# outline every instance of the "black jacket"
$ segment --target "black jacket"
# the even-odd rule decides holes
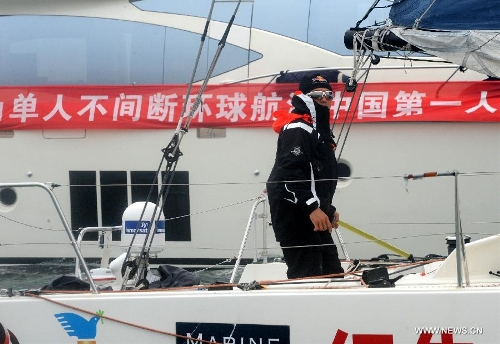
[[[293,96],[292,103],[294,110],[290,113],[283,111],[278,111],[273,114],[276,119],[273,129],[279,133],[275,162],[267,183],[267,190],[270,206],[271,218],[277,241],[286,240],[294,231],[290,228],[297,225],[297,216],[301,218],[308,217],[300,223],[308,222],[313,229],[312,222],[308,219],[311,212],[319,207],[332,219],[336,208],[331,203],[336,188],[338,175],[337,163],[334,152],[334,141],[329,122],[330,113],[329,109],[314,102],[310,97],[301,94]]]

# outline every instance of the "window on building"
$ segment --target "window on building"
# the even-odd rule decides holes
[[[161,181],[155,181],[155,171],[69,171],[70,182],[71,224],[72,230],[88,227],[109,227],[121,225],[122,215],[127,206],[135,202],[146,201],[151,192],[151,202],[156,203],[161,187]],[[165,237],[167,241],[191,241],[189,186],[189,173],[184,171],[175,171],[174,175],[166,197],[163,205],[164,214],[167,220]],[[89,233],[85,235],[84,240],[97,240],[97,233]],[[113,234],[113,240],[117,241],[121,240],[121,232],[116,230]]]

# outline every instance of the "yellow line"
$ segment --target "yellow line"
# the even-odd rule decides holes
[[[405,258],[410,258],[411,254],[408,253],[394,246],[363,231],[345,222],[339,220],[339,224],[343,227],[375,243],[392,251]]]

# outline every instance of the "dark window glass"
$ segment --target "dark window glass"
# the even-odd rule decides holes
[[[128,205],[127,198],[127,175],[125,171],[100,171],[100,177],[102,224],[104,226],[118,226],[122,224],[122,215]],[[112,236],[113,240],[121,240],[121,231],[113,231]]]
[[[106,227],[121,226],[123,213],[128,205],[128,198],[127,171],[99,171],[100,183],[100,206],[97,201],[96,171],[70,171],[71,223],[73,230],[86,227],[96,227],[100,225]],[[168,194],[165,200],[163,210],[167,220],[165,238],[169,241],[191,241],[189,185],[189,173],[184,171],[175,171],[171,184],[164,189]],[[132,202],[146,201],[154,180],[155,172],[151,171],[130,171]],[[158,185],[156,182],[152,188],[152,197],[150,201],[155,203],[159,192]],[[91,232],[85,235],[84,240],[97,240],[98,232]],[[121,241],[121,231],[113,231],[112,237],[114,241]],[[102,224],[98,224],[98,212],[100,208],[102,219]]]
[[[171,185],[166,185],[165,190],[167,194],[166,196],[163,210],[166,220],[166,241],[190,241],[191,237],[190,216],[185,216],[190,214],[189,183],[189,173],[186,171],[176,171],[172,180]]]
[[[152,171],[131,171],[131,179],[132,203],[136,202],[145,201],[156,203],[158,195],[158,182],[155,177],[156,173]]]
[[[71,214],[71,226],[73,231],[86,227],[94,227],[98,226],[97,206],[96,175],[95,171],[69,171]],[[86,234],[85,239],[90,240],[91,234]],[[98,235],[94,233],[94,239],[95,241]],[[75,238],[79,235],[75,232]]]

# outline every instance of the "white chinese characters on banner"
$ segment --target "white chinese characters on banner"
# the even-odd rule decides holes
[[[199,86],[194,86],[187,100],[183,92],[185,85],[96,86],[54,86],[0,87],[0,129],[79,129],[83,128],[116,129],[158,129],[175,128],[181,117],[191,116],[194,127],[271,126],[273,122],[273,112],[280,109],[292,110],[291,99],[298,86],[294,84],[258,84],[248,83],[233,85],[208,85],[202,94],[198,96]],[[354,123],[377,122],[416,121],[500,122],[500,116],[497,110],[500,105],[500,82],[424,82],[420,83],[371,83],[359,85],[356,92],[343,91],[343,84],[332,84],[334,95],[332,102],[332,119],[348,119]],[[186,103],[186,109],[181,108]]]
[[[471,113],[483,107],[484,108],[485,108],[487,112],[493,113],[498,109],[494,108],[488,104],[487,97],[488,92],[486,91],[481,91],[481,94],[479,104],[472,108],[466,110],[465,112],[470,113]]]
[[[363,92],[360,97],[360,100],[358,108],[358,117],[360,120],[364,118],[386,118],[388,98],[389,95],[388,92]]]
[[[38,118],[38,113],[36,111],[37,99],[35,98],[33,93],[29,93],[26,97],[22,94],[19,94],[18,97],[14,101],[13,111],[9,117],[14,119],[18,118],[21,119],[21,122],[24,123],[26,122],[28,118]]]
[[[410,116],[413,114],[418,115],[422,115],[423,111],[422,106],[422,100],[426,95],[425,93],[421,93],[416,91],[412,91],[412,93],[408,93],[401,90],[396,97],[397,104],[396,109],[397,113],[393,115],[394,117],[405,116]]]
[[[254,98],[253,104],[251,106],[252,110],[251,121],[269,121],[272,117],[272,113],[279,109],[279,104],[283,99],[282,97],[278,97],[276,92],[272,92],[270,97],[264,96],[260,91]]]
[[[56,104],[52,111],[50,113],[43,117],[44,121],[48,121],[53,117],[58,114],[66,121],[69,121],[72,117],[64,110],[63,103],[63,95],[58,93],[57,97]]]
[[[115,99],[115,102],[113,114],[113,121],[117,121],[119,117],[129,116],[135,122],[140,120],[141,107],[142,101],[142,95],[126,95],[122,92],[119,97]]]
[[[88,105],[76,113],[80,116],[82,116],[87,112],[89,113],[89,117],[88,121],[93,122],[95,118],[95,113],[96,109],[97,109],[103,117],[107,112],[107,111],[102,104],[98,103],[101,100],[107,100],[109,96],[82,96],[81,99],[84,100],[89,100]]]
[[[147,119],[151,120],[155,120],[163,122],[167,119],[168,122],[173,122],[174,119],[175,109],[178,103],[171,100],[176,100],[178,96],[176,93],[168,95],[166,95],[159,93],[157,93],[149,97],[147,115]]]

